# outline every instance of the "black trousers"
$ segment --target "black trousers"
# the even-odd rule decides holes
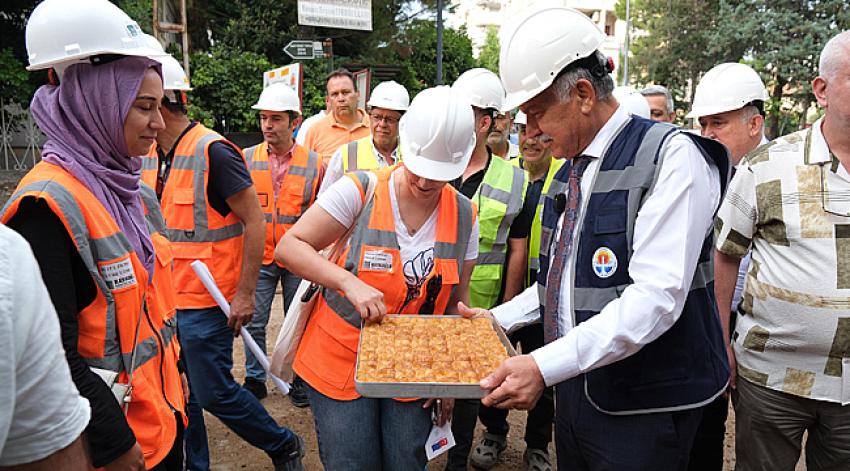
[[[723,467],[724,441],[726,428],[725,424],[728,413],[728,397],[720,396],[703,408],[703,416],[697,430],[693,446],[690,453],[689,471],[722,471]]]
[[[182,471],[184,468],[183,439],[184,433],[184,429],[182,420],[179,414],[175,414],[175,418],[177,425],[176,429],[177,433],[175,440],[169,453],[160,463],[151,468],[151,471]]]
[[[546,388],[537,404],[528,413],[525,432],[525,441],[528,448],[547,450],[552,438],[554,410],[554,393],[553,388]],[[513,334],[509,337],[515,348],[519,345],[525,355],[543,346],[544,342],[543,326],[539,323],[524,327]],[[506,436],[509,430],[509,425],[507,421],[508,410],[493,408],[481,405],[478,417],[489,433]]]

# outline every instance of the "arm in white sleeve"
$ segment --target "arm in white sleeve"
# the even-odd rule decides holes
[[[317,196],[321,195],[334,183],[340,179],[343,175],[342,148],[341,146],[333,155],[329,161],[325,174],[320,186]]]
[[[535,323],[540,322],[538,288],[536,282],[509,301],[493,308],[491,311],[494,317],[500,325],[507,333],[511,333],[525,326]]]
[[[720,199],[719,170],[705,160],[687,136],[674,136],[668,144],[654,190],[639,211],[635,222],[633,252],[628,268],[633,284],[627,287],[619,298],[608,303],[599,314],[571,329],[565,336],[531,353],[541,371],[546,384],[551,386],[591,370],[610,364],[634,354],[670,329],[681,314],[693,277],[704,239],[712,225],[714,214]]]

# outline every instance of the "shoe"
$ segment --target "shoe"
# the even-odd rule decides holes
[[[500,454],[507,448],[507,437],[502,435],[498,435],[486,432],[481,440],[472,452],[470,456],[470,461],[475,467],[486,470],[490,469],[498,463]]]
[[[272,457],[275,471],[304,471],[304,467],[302,461],[304,454],[304,443],[302,438],[298,435],[293,433],[294,439],[277,455]]]
[[[295,407],[302,408],[309,407],[310,405],[309,398],[303,382],[300,377],[296,377],[291,386],[289,396],[292,403]]]
[[[265,383],[259,380],[253,378],[247,377],[243,383],[243,387],[260,401],[268,396],[268,392]]]
[[[552,467],[549,455],[547,450],[527,448],[523,456],[524,470],[527,471],[552,471]]]

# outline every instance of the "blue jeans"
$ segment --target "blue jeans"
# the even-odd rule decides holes
[[[189,424],[186,431],[186,461],[188,470],[205,470],[209,468],[208,445],[202,409],[208,410],[245,441],[272,456],[279,454],[294,435],[289,429],[279,426],[254,396],[235,382],[231,372],[232,367],[233,331],[228,327],[224,313],[217,308],[177,310],[178,333],[190,386],[190,400],[188,406]]]
[[[287,270],[274,263],[261,266],[256,287],[255,304],[255,312],[251,321],[246,327],[250,334],[263,351],[266,351],[266,328],[269,320],[271,308],[278,283],[280,283],[283,290],[284,302],[284,313],[288,310],[301,279]],[[266,373],[259,362],[246,346],[245,353],[246,377],[255,379],[262,382],[266,381]]]
[[[430,408],[423,409],[424,401],[402,402],[391,399],[372,399],[363,397],[350,401],[338,401],[325,396],[306,384],[315,423],[321,461],[326,471],[372,471],[423,470],[426,464],[425,445],[432,425]]]

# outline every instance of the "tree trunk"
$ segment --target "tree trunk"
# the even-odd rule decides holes
[[[775,139],[779,134],[779,128],[783,90],[786,80],[778,74],[775,77],[775,83],[771,95],[771,97],[775,105],[775,111],[768,115],[767,135],[768,139]]]

